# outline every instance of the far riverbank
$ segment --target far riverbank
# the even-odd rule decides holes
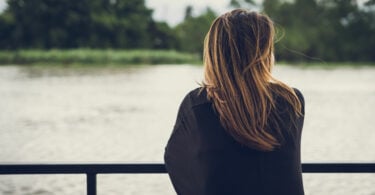
[[[125,50],[103,49],[73,49],[65,50],[54,49],[50,50],[30,50],[0,51],[0,65],[10,65],[8,64],[27,65],[66,66],[99,66],[101,67],[111,65],[120,65],[161,64],[180,64],[184,63],[195,64],[201,64],[201,57],[198,55],[188,53],[184,53],[173,50]]]
[[[141,65],[172,64],[195,64],[199,65],[203,64],[201,54],[186,53],[173,50],[132,50],[100,49],[62,49],[40,50],[36,49],[16,50],[0,50],[0,65],[7,65],[12,64],[34,66],[72,66],[70,67],[91,66],[97,67],[114,66]],[[278,61],[278,64],[284,64],[296,66],[321,67],[334,67],[349,66],[354,67],[375,66],[375,62],[327,62],[322,59],[311,61],[292,62]]]

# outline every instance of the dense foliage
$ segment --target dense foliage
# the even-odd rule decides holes
[[[374,0],[369,1],[360,8],[356,1],[350,0],[298,0],[292,1],[272,0],[263,2],[264,11],[277,23],[279,36],[281,39],[276,45],[277,52],[276,52],[278,59],[295,60],[306,60],[341,61],[375,61],[375,13]]]
[[[167,23],[153,20],[152,15],[152,10],[146,7],[144,0],[7,0],[8,6],[6,10],[0,14],[0,49],[12,50],[27,49],[68,49],[81,48],[104,49],[110,48],[119,49],[159,49],[174,50],[201,54],[205,34],[216,15],[214,11],[209,9],[197,16],[192,14],[192,7],[187,7],[184,21],[174,27],[170,27]],[[375,62],[375,56],[373,50],[375,46],[375,0],[368,0],[364,5],[358,5],[356,0],[265,0],[261,5],[257,5],[251,0],[228,0],[228,4],[233,7],[243,7],[248,8],[259,7],[275,21],[277,28],[277,35],[276,52],[278,60],[295,61],[306,61],[319,59],[325,61],[362,61]]]

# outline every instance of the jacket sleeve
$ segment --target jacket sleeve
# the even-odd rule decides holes
[[[185,102],[184,100],[180,107],[174,127],[171,135],[165,148],[164,159],[167,171],[175,190],[178,194],[194,194],[192,191],[191,193],[188,191],[192,189],[192,173],[190,163],[192,157],[191,140],[191,136],[188,128],[186,128],[184,116],[184,112],[186,108],[184,106]]]
[[[301,110],[302,108],[301,112],[304,116],[305,113],[305,102],[304,97],[300,91],[298,89],[294,88],[294,90],[301,104]]]

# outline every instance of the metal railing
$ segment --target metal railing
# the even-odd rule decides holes
[[[0,175],[11,175],[34,174],[86,174],[87,195],[96,195],[96,176],[99,174],[157,174],[166,173],[165,165],[160,163],[156,164],[145,163],[131,164],[126,164],[0,164]],[[305,173],[375,173],[375,163],[302,163],[302,171]]]

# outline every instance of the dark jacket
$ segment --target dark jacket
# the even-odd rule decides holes
[[[301,171],[300,154],[301,133],[303,125],[303,117],[296,118],[292,120],[288,117],[288,113],[283,111],[288,110],[288,105],[282,100],[277,100],[277,107],[282,120],[282,129],[285,133],[282,145],[272,152],[264,152],[251,149],[235,141],[225,130],[220,123],[219,119],[213,108],[212,103],[208,100],[205,90],[199,93],[200,87],[187,94],[180,106],[176,122],[171,136],[167,144],[164,157],[168,173],[178,195],[300,195],[304,194]],[[304,100],[302,95],[296,88],[295,90],[304,108]],[[292,125],[294,121],[296,125]]]

